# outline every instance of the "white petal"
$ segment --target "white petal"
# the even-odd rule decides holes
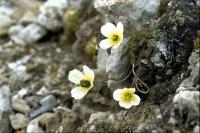
[[[120,106],[124,108],[129,109],[133,106],[131,102],[124,102],[120,101],[119,104]]]
[[[123,91],[122,89],[118,89],[113,92],[113,96],[114,100],[119,101],[121,100],[121,95]]]
[[[94,79],[94,71],[89,68],[88,66],[84,65],[83,67],[83,71],[85,75],[90,75],[93,81]]]
[[[110,33],[116,30],[116,26],[114,24],[110,23],[107,23],[101,27],[101,33],[106,37],[108,37]]]
[[[135,99],[132,101],[131,100],[131,104],[135,106],[140,104],[141,99],[140,98],[138,95],[134,94]]]
[[[79,70],[75,69],[71,71],[70,70],[68,77],[69,80],[74,83],[79,84],[82,77],[84,76]]]
[[[133,93],[135,93],[135,88],[128,88],[131,89],[133,90]]]
[[[123,33],[124,30],[122,22],[118,22],[117,25],[117,30],[122,33]]]
[[[71,96],[75,99],[80,99],[84,97],[87,93],[89,91],[84,91],[80,89],[82,88],[78,87],[75,87],[77,88],[73,88],[71,91]]]
[[[111,47],[112,46],[109,42],[108,39],[105,39],[101,41],[99,45],[101,47],[99,48],[106,49],[107,49]]]

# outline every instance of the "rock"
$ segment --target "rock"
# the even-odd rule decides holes
[[[10,100],[11,95],[10,88],[7,86],[1,86],[0,89],[0,110],[3,111],[11,111],[11,107]]]
[[[32,0],[28,1],[30,0],[26,1],[28,0],[17,0],[19,1],[10,0],[9,3],[10,1],[10,6],[14,6],[13,7],[14,10],[12,15],[11,16],[11,17],[18,21],[21,19],[26,12],[32,12],[36,14],[38,13],[38,10],[41,5],[42,5],[42,2],[40,1]]]
[[[192,69],[190,70],[194,69],[198,62],[199,62],[200,58],[199,56],[200,52],[200,51],[195,51],[197,52],[193,52],[190,57],[188,61],[189,64],[188,69]]]
[[[26,55],[28,56],[25,56],[22,58],[16,61],[17,62],[8,63],[8,67],[14,71],[17,72],[22,71],[26,71],[26,66],[23,64],[25,64],[30,60],[31,56],[30,55]]]
[[[39,126],[39,122],[42,121],[46,121],[46,119],[48,119],[52,117],[54,117],[55,114],[51,113],[45,113],[40,116],[36,118],[29,122],[29,123],[26,130],[27,133],[34,133],[35,132],[40,133],[44,133],[44,130]]]
[[[37,24],[33,23],[30,24],[25,27],[21,26],[22,25],[17,25],[10,28],[9,30],[9,34],[12,40],[17,44],[30,44],[36,42],[46,35],[46,30]]]
[[[168,102],[168,107],[164,107],[164,109],[162,115],[162,119],[158,119],[158,118],[142,127],[141,128],[140,132],[143,131],[147,132],[151,131],[166,132],[164,131],[181,132],[193,132],[195,133],[196,131],[199,127],[199,119],[200,115],[199,111],[200,99],[199,100],[200,95],[199,90],[200,86],[199,77],[199,71],[200,67],[199,62],[200,64],[199,55],[198,57],[199,51],[195,51],[197,52],[192,52],[188,62],[189,62],[189,67],[188,65],[189,70],[185,73],[190,72],[188,76],[182,81],[176,90],[176,93],[174,97],[169,96],[168,100],[170,101],[170,105]],[[166,122],[162,123],[165,118]],[[168,114],[168,117],[165,116]]]
[[[29,93],[29,89],[28,91],[29,88],[23,88],[19,91],[18,91],[17,95],[22,98],[28,94]]]
[[[40,116],[31,121],[27,129],[30,127],[41,127],[44,132],[77,132],[78,125],[79,127],[81,122],[82,123],[83,122],[79,119],[77,114],[66,108],[60,107],[56,109],[55,108],[55,113],[47,113],[43,114]],[[36,130],[31,130],[34,131]]]
[[[177,92],[183,91],[186,90],[194,91],[198,91],[199,87],[200,87],[199,83],[200,75],[199,68],[200,70],[199,60],[200,62],[199,53],[200,53],[198,50],[197,52],[193,52],[189,59],[189,61],[188,61],[190,65],[188,67],[191,71],[190,76],[187,78],[182,82],[177,90]]]
[[[97,113],[92,113],[90,116],[89,120],[88,121],[85,125],[82,126],[81,131],[82,133],[83,131],[90,132],[100,132],[113,131],[112,128],[111,124],[112,125],[114,125],[115,119],[115,118],[114,114],[113,114],[109,112],[95,112]]]
[[[173,75],[173,70],[172,69],[168,69],[166,72],[166,75],[169,76]]]
[[[59,11],[58,9],[51,7],[52,8],[47,8],[40,13],[37,18],[37,23],[43,26],[47,29],[51,31],[56,31],[62,28],[63,26],[63,22],[62,15]]]
[[[167,48],[167,44],[166,44],[163,42],[158,41],[156,42],[155,43],[156,47],[163,56],[164,56],[165,60],[168,60],[169,58],[169,50]]]
[[[102,69],[106,69],[106,64],[109,56],[106,50],[100,49],[98,50],[97,61],[97,68]]]
[[[10,111],[11,113],[11,108],[10,99],[11,95],[10,88],[7,86],[0,86],[0,133],[2,133],[11,132],[12,130],[10,124],[9,117]]]
[[[11,83],[15,83],[14,84],[18,81],[25,81],[29,80],[32,76],[32,75],[27,73],[26,71],[27,69],[26,65],[29,60],[30,60],[31,56],[30,55],[26,55],[28,56],[25,56],[15,62],[12,62],[7,64],[9,68],[13,71],[13,73],[10,77],[10,79]]]
[[[155,45],[158,50],[158,51],[152,58],[151,56],[151,60],[156,67],[158,67],[162,68],[166,66],[165,63],[168,59],[169,61],[170,55],[169,51],[167,47],[167,46],[168,45],[163,42],[158,41],[154,43],[156,44]]]
[[[30,12],[26,12],[23,17],[19,20],[19,23],[22,25],[27,25],[31,23],[34,23],[35,22],[37,18],[35,14],[33,12],[29,11]]]
[[[110,112],[97,112],[92,114],[91,113],[88,123],[90,124],[94,123],[98,121],[99,122],[105,122],[109,120],[109,121],[114,122],[114,121]]]
[[[177,94],[175,96],[173,100],[173,101],[175,104],[175,106],[180,106],[178,107],[183,108],[185,106],[187,106],[191,108],[195,108],[195,106],[197,110],[198,108],[199,103],[200,105],[199,98],[199,91],[190,91],[184,90],[186,91],[181,91]]]
[[[200,126],[195,126],[193,131],[194,133],[198,133],[200,130]]]
[[[195,51],[197,52],[193,52],[188,61],[190,64],[189,69],[191,69],[191,71],[190,76],[183,81],[180,85],[176,92],[177,94],[175,95],[173,100],[174,106],[172,114],[176,119],[178,122],[179,125],[182,122],[188,122],[186,123],[190,125],[193,123],[194,123],[194,126],[198,124],[196,124],[195,123],[198,123],[199,119],[198,118],[200,117],[199,110],[200,101],[199,99],[200,95],[199,91],[200,85],[199,79],[200,75],[199,71],[200,67],[199,62],[200,64],[199,56],[196,55],[199,54],[199,51]],[[185,118],[181,117],[185,115],[187,115],[187,117]],[[185,125],[186,127],[184,128],[189,128]],[[191,122],[192,120],[193,122]],[[194,61],[195,60],[197,61]]]
[[[0,11],[1,13],[7,15],[7,16],[11,16],[13,13],[14,12],[13,7],[10,6],[5,3],[3,5],[1,2]]]
[[[78,114],[79,114],[80,118],[83,119],[87,119],[91,116],[89,115],[94,112],[94,111],[87,107],[82,105],[80,102],[76,102],[78,103],[74,103],[72,110],[74,112]]]
[[[44,95],[49,93],[49,90],[44,86],[35,94],[40,95]]]
[[[10,115],[10,119],[12,127],[15,129],[21,129],[26,127],[29,121],[29,120],[25,115],[18,113],[14,115]]]
[[[8,16],[3,14],[3,13],[0,12],[0,16],[1,20],[0,25],[0,37],[8,34],[9,29],[12,24],[13,24],[13,20]]]
[[[24,28],[22,25],[16,25],[11,27],[10,26],[9,33],[10,37],[12,41],[13,41],[17,44],[25,44],[25,42],[21,36],[20,34],[19,36],[20,32],[22,32]]]
[[[165,67],[165,63],[163,59],[162,58],[162,54],[161,53],[157,53],[152,57],[151,58],[152,63],[153,62],[156,67],[163,68]]]
[[[31,110],[29,106],[25,100],[24,100],[20,97],[16,95],[12,97],[12,108],[17,111],[25,114],[28,114]]]
[[[41,107],[31,112],[30,117],[33,118],[41,114],[42,113],[50,111],[52,111],[55,106],[57,105],[57,101],[55,97],[56,96],[50,95],[45,97],[40,101]]]
[[[127,53],[126,55],[126,39],[124,39],[124,40],[120,46],[116,49],[112,49],[106,65],[106,71],[109,75],[108,78],[109,79],[108,83],[108,87],[111,88],[115,88],[117,86],[119,87],[124,85],[121,85],[126,81],[124,80],[123,80],[128,74],[131,67],[130,61],[130,57]],[[121,81],[122,80],[124,81]],[[119,85],[121,86],[118,86]]]
[[[32,43],[36,42],[40,39],[46,35],[46,31],[40,26],[36,24],[33,23],[28,25],[21,31],[19,36],[21,36],[26,43]]]
[[[35,132],[40,133],[44,133],[44,132],[41,127],[38,126],[38,124],[32,124],[28,125],[26,132],[29,133],[34,133]]]
[[[25,97],[25,101],[26,100],[28,105],[33,108],[38,108],[40,103],[40,100],[43,98],[41,96],[33,95]]]
[[[42,12],[46,10],[48,8],[49,8],[53,7],[62,11],[66,9],[67,9],[68,5],[68,0],[48,0],[40,7],[40,11],[42,11]]]
[[[151,16],[155,16],[157,14],[158,8],[160,4],[160,0],[144,0],[140,1],[134,0],[114,0],[110,1],[100,0],[95,0],[94,5],[94,6],[100,13],[108,15],[108,16],[117,22],[117,21],[121,21],[125,23],[129,20],[129,22],[140,23],[142,23],[138,21],[141,21],[145,16],[145,18],[144,22],[146,23],[150,18],[152,19],[153,17]],[[110,13],[111,12],[113,13]]]
[[[29,81],[32,77],[32,75],[24,71],[19,71],[17,72],[13,72],[11,76],[9,78],[9,83],[12,85],[19,85],[20,82],[24,82]]]

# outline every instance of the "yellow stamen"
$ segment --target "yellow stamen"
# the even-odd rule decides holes
[[[121,32],[115,31],[116,32],[112,32],[108,37],[109,43],[113,45],[118,45],[122,42],[123,38],[123,34]]]
[[[93,86],[93,80],[91,76],[89,75],[84,75],[80,81],[80,87],[83,89],[80,89],[84,92],[85,92],[92,88]]]
[[[121,97],[122,101],[127,102],[131,101],[135,99],[134,95],[134,91],[131,89],[125,89],[123,93],[122,92]]]

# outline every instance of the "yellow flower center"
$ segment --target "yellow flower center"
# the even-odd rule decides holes
[[[118,45],[122,42],[123,36],[121,32],[115,31],[116,32],[112,32],[108,37],[110,44],[114,45]]]
[[[84,75],[80,81],[80,84],[79,84],[82,89],[82,91],[87,91],[93,87],[93,80],[91,76],[89,75]]]
[[[134,94],[132,90],[128,89],[124,91],[121,96],[122,101],[127,102],[132,101],[134,98]]]
[[[89,88],[91,85],[91,84],[89,80],[84,80],[84,79],[80,81],[80,86],[85,88]]]

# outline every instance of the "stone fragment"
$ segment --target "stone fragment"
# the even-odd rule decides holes
[[[11,132],[12,130],[10,124],[9,117],[10,111],[11,113],[11,108],[10,99],[11,95],[10,88],[7,86],[0,86],[0,133],[2,133]]]
[[[1,17],[0,26],[0,37],[8,34],[9,29],[12,24],[13,24],[13,20],[8,16],[0,12],[0,19]]]
[[[142,18],[144,18],[145,15],[144,23],[148,21],[154,17],[152,16],[156,16],[158,9],[158,8],[160,4],[160,0],[114,0],[110,1],[102,0],[95,0],[94,5],[94,6],[100,13],[108,15],[110,19],[111,18],[114,19],[117,23],[117,21],[121,21],[124,23],[130,22],[134,22],[136,24],[140,24],[144,22],[141,22]]]
[[[37,109],[35,109],[35,110],[31,112],[30,117],[33,118],[41,114],[42,113],[47,112],[53,110],[53,108],[57,105],[57,101],[55,97],[56,96],[50,95],[49,95],[45,97],[40,101],[41,107]]]
[[[25,114],[28,114],[31,110],[28,104],[27,103],[27,102],[17,95],[15,95],[14,97],[13,95],[11,102],[12,100],[12,108],[17,111]]]
[[[10,115],[10,119],[12,127],[15,129],[21,129],[26,127],[29,121],[29,120],[25,115],[18,113],[14,115]]]

